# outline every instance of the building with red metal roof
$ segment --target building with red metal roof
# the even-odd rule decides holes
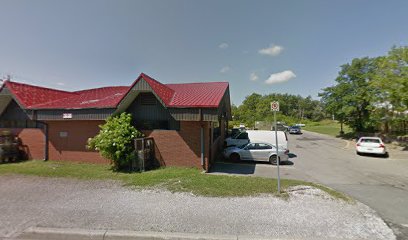
[[[66,91],[31,85],[10,81],[5,81],[0,89],[0,128],[11,130],[18,135],[29,150],[29,158],[40,158],[56,160],[61,160],[95,162],[108,162],[94,152],[85,149],[87,139],[96,135],[99,130],[98,125],[102,124],[107,117],[123,112],[128,112],[132,114],[135,127],[144,132],[146,136],[154,139],[156,158],[163,165],[203,166],[206,170],[222,144],[227,122],[231,117],[229,87],[228,82],[213,82],[170,84],[164,84],[143,73],[129,86],[117,86],[89,89],[78,91]]]

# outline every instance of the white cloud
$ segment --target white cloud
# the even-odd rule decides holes
[[[59,82],[55,84],[59,85],[57,86],[65,86],[65,83]]]
[[[226,66],[224,67],[219,71],[222,73],[226,73],[230,71],[230,67]]]
[[[282,72],[271,74],[269,78],[266,80],[265,81],[266,84],[272,84],[285,82],[291,79],[296,77],[296,76],[291,70],[287,70]]]
[[[259,54],[263,55],[276,56],[280,54],[283,50],[284,48],[282,46],[271,44],[269,48],[260,49],[258,52]]]
[[[222,49],[225,49],[229,47],[229,45],[228,44],[224,42],[225,43],[221,43],[218,47]]]
[[[254,72],[250,74],[250,80],[253,81],[257,81],[259,79],[258,75]]]

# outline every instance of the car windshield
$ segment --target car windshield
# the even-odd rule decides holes
[[[238,130],[236,131],[232,131],[231,136],[233,138],[234,138],[239,134],[242,132]]]
[[[297,126],[292,126],[291,128],[295,129],[299,129],[301,127]]]

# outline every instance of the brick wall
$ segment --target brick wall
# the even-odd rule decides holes
[[[85,162],[92,163],[101,163],[105,164],[109,163],[109,160],[102,158],[98,152],[86,149],[86,146],[88,138],[93,137],[100,131],[98,125],[105,123],[103,121],[48,121],[49,145],[49,160]]]
[[[22,143],[22,146],[27,155],[28,159],[32,160],[33,159],[40,160],[44,159],[45,153],[44,149],[45,145],[45,137],[44,133],[42,129],[26,128],[15,128],[11,129],[0,129],[0,132],[4,130],[13,132],[13,134],[19,137]]]
[[[156,158],[158,155],[160,161],[166,166],[189,166],[201,168],[201,146],[200,135],[201,123],[204,127],[205,147],[205,167],[207,170],[208,164],[210,140],[209,122],[180,121],[180,131],[170,130],[161,130],[143,131],[146,137],[153,137],[156,145]]]

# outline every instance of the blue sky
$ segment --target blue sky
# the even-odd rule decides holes
[[[112,85],[130,85],[142,71],[164,83],[215,81],[229,81],[233,104],[240,104],[245,97],[254,92],[265,94],[277,92],[295,94],[317,98],[317,93],[323,88],[333,84],[340,66],[356,57],[385,55],[392,45],[408,45],[408,1],[383,1],[363,0],[341,1],[302,1],[177,1],[173,0],[153,1],[100,0],[42,1],[0,0],[0,77],[11,74],[13,80],[62,89],[74,90]]]

